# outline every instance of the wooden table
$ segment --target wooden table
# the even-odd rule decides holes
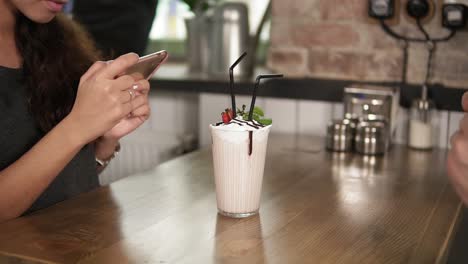
[[[430,152],[409,151],[404,146],[396,146],[385,158],[367,158],[357,155],[341,155],[322,151],[323,139],[277,135],[271,136],[265,171],[264,184],[260,215],[245,219],[231,219],[217,215],[213,178],[211,151],[205,149],[168,162],[149,172],[133,176],[41,211],[0,225],[0,262],[19,263],[39,262],[66,263],[314,263],[437,263],[444,261],[461,214],[461,205],[445,177],[445,152],[441,150]]]

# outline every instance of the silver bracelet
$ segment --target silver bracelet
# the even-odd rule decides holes
[[[117,144],[113,154],[108,158],[104,160],[100,159],[97,157],[95,157],[96,164],[102,167],[104,167],[108,165],[114,157],[115,157],[119,154],[121,146],[120,147],[120,142],[117,142]]]

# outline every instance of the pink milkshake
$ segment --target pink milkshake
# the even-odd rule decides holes
[[[271,125],[265,126],[255,121],[245,121],[240,118],[236,118],[225,124],[210,125],[213,144],[212,148],[216,189],[217,204],[219,213],[226,216],[237,218],[247,217],[257,214],[259,210],[263,176],[268,137],[270,131]]]

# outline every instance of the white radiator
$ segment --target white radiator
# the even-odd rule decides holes
[[[105,185],[122,178],[148,170],[153,168],[159,164],[172,158],[178,155],[182,152],[182,141],[176,135],[167,133],[152,131],[154,130],[138,130],[131,134],[125,137],[121,141],[121,150],[119,154],[99,176],[101,185]]]
[[[197,144],[198,106],[198,94],[188,94],[164,92],[156,89],[151,92],[149,100],[152,111],[150,118],[138,129],[121,140],[121,152],[100,175],[100,183],[104,185],[130,175],[136,174],[153,168],[159,164],[183,153],[193,150]]]

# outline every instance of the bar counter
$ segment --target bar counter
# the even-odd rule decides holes
[[[217,215],[211,149],[202,149],[163,164],[147,172],[129,177],[30,215],[0,224],[0,263],[14,263],[413,263],[444,263],[462,213],[462,205],[450,186],[445,173],[445,149],[426,152],[413,151],[397,145],[384,157],[367,157],[354,154],[338,154],[324,151],[322,138],[272,134],[269,140],[260,213],[250,218],[232,219]]]

